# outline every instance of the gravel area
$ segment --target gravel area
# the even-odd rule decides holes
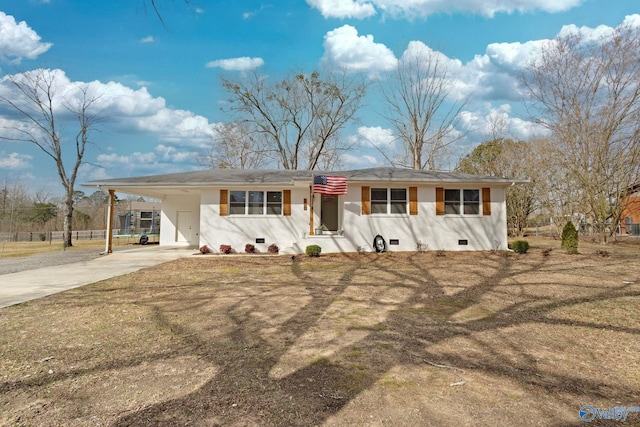
[[[0,275],[25,271],[33,269],[79,262],[86,261],[99,257],[102,250],[98,249],[75,249],[73,250],[41,253],[26,257],[6,258],[0,258]]]

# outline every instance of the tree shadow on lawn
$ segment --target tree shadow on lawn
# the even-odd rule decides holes
[[[569,406],[576,401],[569,396],[580,395],[585,402],[629,400],[635,393],[624,385],[606,384],[596,378],[540,369],[536,360],[527,356],[527,342],[513,344],[509,352],[524,355],[517,361],[505,354],[504,347],[511,344],[505,340],[490,344],[480,342],[485,355],[479,358],[459,351],[431,352],[430,347],[456,338],[471,339],[477,334],[513,328],[528,324],[556,325],[600,329],[606,326],[596,322],[564,320],[550,316],[553,311],[569,306],[618,298],[640,296],[639,288],[630,284],[602,289],[592,288],[585,295],[565,296],[555,299],[540,295],[520,295],[489,315],[463,322],[450,322],[452,316],[476,305],[489,294],[529,285],[526,278],[543,272],[550,262],[545,256],[523,265],[520,258],[476,254],[476,262],[492,264],[492,268],[472,284],[453,294],[441,283],[442,275],[435,276],[429,271],[439,261],[425,262],[425,256],[416,255],[409,258],[413,268],[408,271],[397,270],[394,262],[381,256],[354,256],[341,259],[348,267],[340,277],[327,283],[317,271],[304,269],[305,260],[293,262],[291,269],[297,280],[292,285],[306,287],[312,299],[278,327],[278,334],[290,337],[290,346],[273,346],[260,335],[261,324],[252,322],[248,311],[238,309],[244,301],[230,307],[227,313],[237,327],[229,336],[231,344],[222,352],[207,347],[216,344],[200,341],[185,324],[178,335],[191,337],[187,345],[211,363],[223,367],[216,377],[192,394],[148,407],[121,418],[115,425],[120,426],[141,424],[165,425],[197,420],[215,424],[318,425],[325,422],[384,377],[397,365],[430,365],[479,372],[515,381],[528,390],[556,396]],[[347,290],[353,286],[366,288],[366,292],[374,292],[376,287],[393,287],[409,291],[397,302],[368,301],[374,305],[391,306],[382,322],[358,326],[357,319],[347,327],[363,333],[361,338],[344,346],[335,346],[335,334],[330,333],[326,342],[316,342],[316,350],[322,355],[326,345],[335,351],[311,360],[303,360],[299,368],[274,376],[274,370],[295,344],[320,323],[336,302],[358,303]],[[375,272],[369,279],[381,278],[377,283],[358,283],[358,273]],[[610,330],[640,335],[640,329],[608,326]],[[165,327],[176,328],[159,309],[157,321]],[[355,350],[358,354],[358,369],[345,362]],[[565,269],[571,274],[571,266],[561,267],[554,265],[553,271]]]
[[[172,347],[120,362],[125,367],[169,357],[190,356],[218,368],[214,376],[192,392],[129,412],[116,419],[114,426],[153,425],[329,425],[369,424],[369,413],[383,417],[385,409],[376,405],[406,402],[407,396],[416,395],[423,410],[395,419],[398,414],[389,409],[386,422],[399,425],[503,423],[518,424],[521,409],[550,420],[549,408],[574,411],[562,415],[559,424],[582,423],[577,416],[579,404],[634,404],[640,399],[638,374],[619,382],[611,372],[625,372],[626,366],[613,366],[617,360],[598,360],[607,350],[602,342],[590,354],[583,345],[593,338],[638,340],[640,328],[632,322],[616,324],[580,312],[596,304],[610,304],[625,298],[640,298],[638,267],[626,274],[635,280],[594,278],[600,259],[579,258],[583,268],[576,269],[576,262],[566,263],[564,257],[510,256],[493,253],[446,254],[420,253],[325,256],[319,259],[274,257],[266,261],[240,257],[224,268],[209,260],[179,261],[191,270],[193,280],[185,284],[170,262],[165,270],[146,273],[167,278],[166,286],[150,285],[155,292],[139,298],[135,303],[149,308],[154,326],[172,337]],[[245,273],[251,269],[264,269],[263,279],[247,283]],[[75,298],[90,292],[99,300],[103,286],[76,291]],[[130,294],[115,295],[111,303],[126,302]],[[83,370],[62,373],[64,378],[85,375]],[[117,362],[94,369],[117,370]],[[491,388],[504,384],[507,391]],[[575,278],[566,283],[564,276]]]

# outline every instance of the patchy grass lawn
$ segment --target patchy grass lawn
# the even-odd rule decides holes
[[[55,240],[53,241],[15,242],[10,242],[6,241],[0,242],[0,258],[9,258],[29,256],[46,252],[57,252],[65,250],[63,246],[62,240]],[[92,240],[72,240],[73,246],[66,249],[68,251],[92,249],[100,250],[105,248],[105,239],[94,239]],[[112,247],[122,247],[137,243],[139,239],[132,236],[115,237],[112,241]]]
[[[0,310],[0,425],[17,426],[219,426],[302,426],[583,425],[577,413],[583,404],[597,407],[640,406],[640,246],[628,242],[606,246],[581,244],[581,255],[563,255],[556,241],[529,239],[532,249],[525,255],[498,253],[408,253],[325,255],[319,258],[279,256],[196,256]],[[640,425],[640,413],[629,413],[626,425]]]

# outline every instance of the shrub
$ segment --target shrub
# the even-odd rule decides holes
[[[230,254],[232,253],[232,249],[231,245],[226,245],[222,244],[224,245],[220,245],[220,252],[224,254]]]
[[[513,242],[512,241],[511,248],[512,250],[517,253],[523,254],[527,252],[529,248],[529,245],[528,241],[524,240],[517,240]]]
[[[245,252],[248,253],[255,253],[256,251],[256,249],[254,245],[249,243],[245,245]]]
[[[578,234],[572,222],[568,221],[563,228],[562,233],[562,240],[561,247],[565,250],[567,254],[578,254]]]
[[[271,244],[268,248],[267,250],[269,253],[273,253],[275,254],[279,253],[279,247],[275,244]]]
[[[211,252],[207,245],[204,245],[199,248],[199,252],[204,255],[205,254],[207,254]]]
[[[308,246],[307,246],[305,251],[308,256],[317,257],[319,257],[321,252],[321,247],[318,245],[310,245]]]

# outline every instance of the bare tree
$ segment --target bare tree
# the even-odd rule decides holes
[[[400,161],[410,168],[431,170],[435,169],[439,158],[447,147],[463,136],[455,129],[466,100],[452,100],[453,86],[450,80],[451,74],[449,64],[441,54],[430,49],[423,49],[417,52],[407,53],[398,61],[397,69],[380,81],[382,94],[385,102],[383,115],[402,144],[404,151]]]
[[[196,159],[199,164],[211,168],[252,169],[258,169],[266,165],[268,161],[267,153],[263,150],[258,142],[251,134],[247,128],[246,123],[241,123],[234,122],[230,123],[221,123],[216,125],[216,136],[213,138],[210,150]]]
[[[229,112],[233,114],[236,121],[246,123],[253,139],[261,146],[263,151],[285,169],[315,169],[321,164],[330,164],[339,158],[339,153],[350,148],[338,139],[340,130],[353,118],[360,107],[366,88],[362,79],[341,74],[329,73],[322,78],[318,72],[314,72],[309,75],[293,74],[276,83],[270,83],[267,78],[254,72],[249,76],[233,80],[222,78],[222,84],[229,94]]]
[[[525,229],[530,215],[537,207],[539,203],[536,196],[536,186],[538,178],[539,169],[533,161],[534,153],[529,143],[499,138],[481,143],[470,153],[462,158],[456,167],[454,171],[479,175],[506,177],[518,179],[529,179],[529,183],[518,185],[507,189],[507,219],[508,227],[512,235],[521,236]]]
[[[164,25],[165,21],[163,16],[159,8],[160,3],[162,3],[162,0],[143,0],[143,5],[146,11],[147,5],[148,4],[151,8],[160,22]],[[183,0],[186,6],[190,6],[190,1],[188,0]]]
[[[18,231],[23,231],[18,228],[22,224],[28,210],[31,200],[24,185],[17,181],[12,181],[5,178],[0,183],[0,231],[11,233]]]
[[[528,68],[524,81],[533,101],[533,107],[540,123],[552,132],[554,144],[549,147],[570,185],[577,187],[564,197],[579,197],[582,201],[565,200],[566,203],[579,204],[586,210],[582,212],[598,233],[603,244],[614,233],[623,209],[624,194],[627,188],[639,179],[640,161],[640,27],[621,26],[595,42],[578,33],[563,36],[546,45],[539,56]]]
[[[17,90],[8,95],[0,94],[0,101],[11,108],[17,115],[16,125],[0,133],[0,139],[27,142],[35,145],[54,161],[58,175],[65,190],[64,201],[64,209],[63,244],[65,248],[72,246],[72,221],[74,205],[74,188],[78,170],[83,160],[90,133],[100,120],[100,115],[95,111],[95,103],[99,97],[92,94],[88,85],[78,85],[75,99],[64,99],[60,89],[56,70],[39,69],[19,74],[6,76],[2,79]],[[61,117],[66,113],[70,113],[77,121],[78,130],[75,136],[75,144],[73,157],[63,149],[64,141],[61,132]],[[69,159],[73,159],[68,167],[64,162]]]

